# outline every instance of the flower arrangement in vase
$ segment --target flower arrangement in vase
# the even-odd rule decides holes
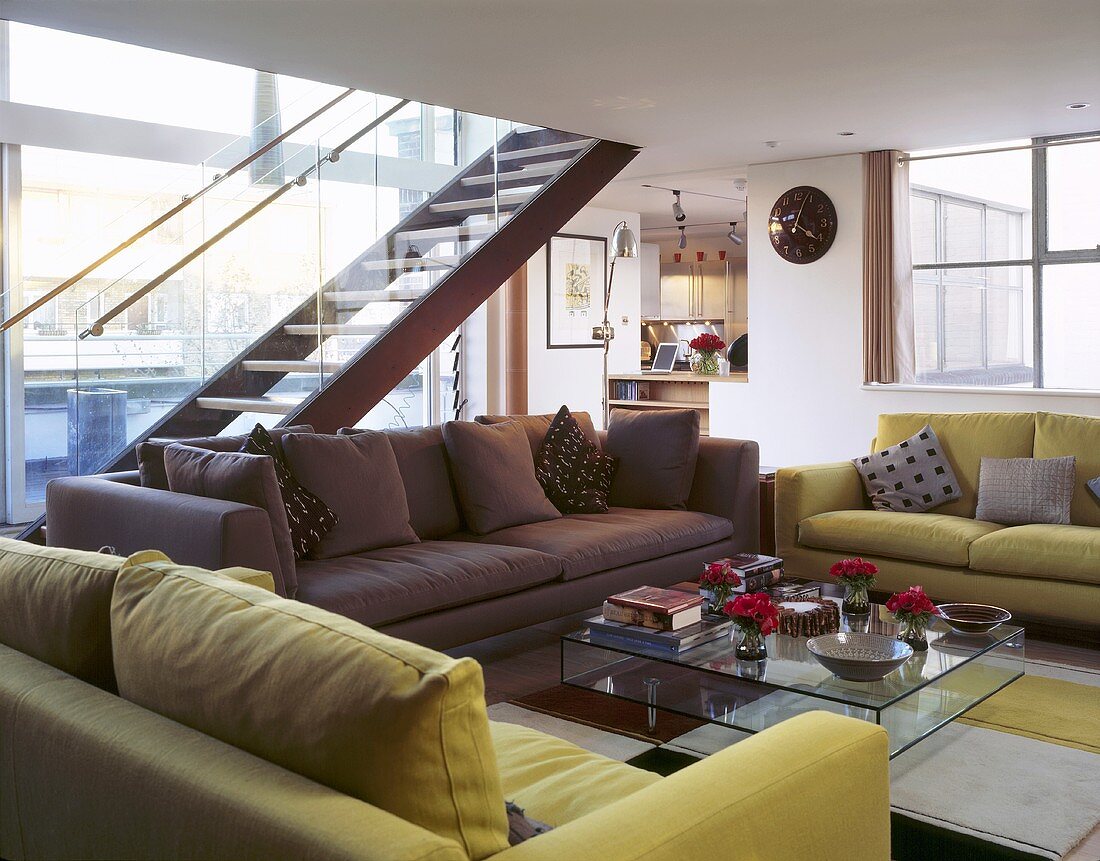
[[[734,570],[728,560],[708,563],[704,565],[703,573],[700,578],[700,593],[709,599],[711,613],[721,613],[729,600],[734,588],[742,584],[742,580]]]
[[[900,625],[897,638],[908,644],[916,651],[927,650],[926,630],[932,615],[936,614],[936,608],[920,586],[911,586],[908,590],[892,595],[885,607],[894,615]]]
[[[736,658],[743,660],[761,660],[767,657],[765,637],[777,629],[779,618],[778,609],[766,591],[739,595],[733,600],[726,603],[722,611],[732,620],[734,625],[742,634],[742,640],[736,649]]]
[[[712,333],[703,333],[693,338],[689,343],[689,347],[699,355],[697,361],[692,363],[693,370],[699,375],[719,375],[719,365],[718,354],[725,349],[726,345],[720,337]]]
[[[845,592],[842,608],[842,613],[856,615],[870,613],[870,606],[868,591],[875,583],[875,576],[878,572],[877,566],[860,558],[855,558],[842,560],[831,567],[829,573],[835,580],[844,586]]]

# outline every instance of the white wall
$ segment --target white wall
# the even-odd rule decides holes
[[[547,349],[546,316],[546,252],[544,247],[528,262],[528,411],[533,414],[555,412],[563,403],[576,411],[588,410],[599,427],[601,418],[602,352],[600,348]],[[611,373],[637,372],[640,367],[640,260],[636,259],[620,259],[616,264],[609,317],[617,332],[610,349],[609,366]],[[640,237],[638,213],[585,207],[559,232],[582,235],[606,236],[610,247],[611,235],[617,223],[625,219],[632,230]]]
[[[1009,393],[867,390],[862,385],[862,177],[860,156],[852,155],[749,167],[749,266],[750,382],[711,384],[711,435],[756,440],[761,444],[761,463],[777,466],[845,459],[865,452],[875,432],[878,413],[913,411],[1048,411],[1100,415],[1100,397],[1058,395],[1051,393]],[[796,185],[816,185],[831,197],[839,214],[835,244],[823,258],[811,264],[793,265],[778,257],[771,249],[766,227],[769,210],[782,192]]]

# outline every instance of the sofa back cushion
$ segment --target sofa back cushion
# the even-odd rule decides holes
[[[475,422],[486,425],[508,422],[518,422],[527,436],[533,459],[543,443],[556,414],[537,414],[535,415],[480,415],[475,417]],[[577,422],[582,432],[599,450],[602,446],[601,441],[596,431],[590,413],[583,411],[570,413]]]
[[[298,480],[325,501],[338,517],[336,525],[323,535],[309,555],[314,559],[330,559],[381,548],[417,543],[419,539],[409,523],[409,513],[400,472],[387,435],[380,431],[366,431],[356,435],[292,434],[284,436],[283,445],[288,465]]]
[[[875,449],[880,451],[897,444],[916,434],[926,425],[930,426],[940,441],[943,452],[952,466],[962,494],[960,498],[937,507],[934,513],[973,518],[976,510],[981,458],[1032,458],[1035,433],[1035,417],[1033,413],[988,413],[946,413],[942,414],[912,413],[884,414],[879,416]]]
[[[455,493],[455,489],[441,428],[437,426],[430,427],[386,430],[402,479],[409,511],[409,523],[421,540],[436,540],[453,534],[463,529]],[[364,432],[357,428],[341,428],[339,434],[352,435]]]
[[[651,410],[614,409],[611,414],[604,452],[619,461],[611,483],[610,504],[616,507],[685,510],[693,482],[699,447],[700,417],[698,411],[685,409]]]
[[[141,486],[164,490],[170,490],[164,466],[164,451],[170,444],[177,443],[210,450],[234,452],[241,450],[248,438],[248,434],[228,436],[200,437],[175,440],[159,439],[153,438],[137,444],[136,451]],[[314,429],[309,425],[299,425],[283,428],[273,428],[269,431],[277,446],[280,445],[281,437],[287,433],[310,433]]]
[[[176,443],[164,449],[164,464],[170,491],[253,506],[267,513],[280,570],[272,572],[279,595],[293,597],[297,590],[296,559],[285,507],[271,457],[235,451],[213,451]]]
[[[110,641],[109,612],[112,591],[122,558],[100,553],[34,545],[0,537],[0,642],[93,685],[113,692],[116,688]]]
[[[1073,525],[1100,527],[1100,499],[1092,494],[1086,485],[1089,481],[1100,476],[1100,417],[1095,417],[1039,412],[1036,416],[1034,458],[1046,458],[1076,456],[1076,471],[1074,491],[1071,504],[1070,520]]]
[[[164,563],[129,566],[119,574],[111,604],[112,641],[120,694],[126,699],[458,842],[473,860],[507,849],[507,820],[486,710],[481,669],[471,658],[457,659],[378,633],[340,616],[196,569]]]

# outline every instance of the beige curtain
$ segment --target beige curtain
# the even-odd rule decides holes
[[[899,151],[888,150],[865,153],[863,158],[864,180],[863,320],[864,381],[868,383],[912,383],[915,375],[913,320],[911,246],[910,241],[908,163],[898,165]]]

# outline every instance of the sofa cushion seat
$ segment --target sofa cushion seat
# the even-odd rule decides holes
[[[849,553],[875,555],[966,568],[970,561],[969,550],[972,543],[982,537],[1005,528],[1001,525],[962,517],[930,513],[913,513],[859,510],[846,510],[821,513],[804,519],[798,523],[798,542],[806,546]]]
[[[556,579],[561,572],[561,562],[553,557],[531,550],[457,541],[426,541],[421,543],[380,549],[341,558],[299,562],[299,586],[298,599],[351,618],[366,625],[379,626],[427,613],[472,603],[520,591]]]
[[[607,513],[570,515],[560,519],[508,528],[478,538],[485,543],[529,548],[559,558],[562,564],[562,579],[568,581],[595,573],[700,547],[729,538],[733,532],[732,522],[724,518],[693,511],[633,509],[611,507]],[[695,572],[685,572],[685,576],[692,576]]]
[[[976,571],[1087,583],[1100,584],[1100,528],[1084,526],[1041,524],[1030,524],[1003,529],[978,539],[970,546],[970,567]]]
[[[533,729],[513,724],[489,721],[505,799],[517,803],[530,817],[556,827],[565,824],[660,781],[659,775],[585,750],[571,743]]]

